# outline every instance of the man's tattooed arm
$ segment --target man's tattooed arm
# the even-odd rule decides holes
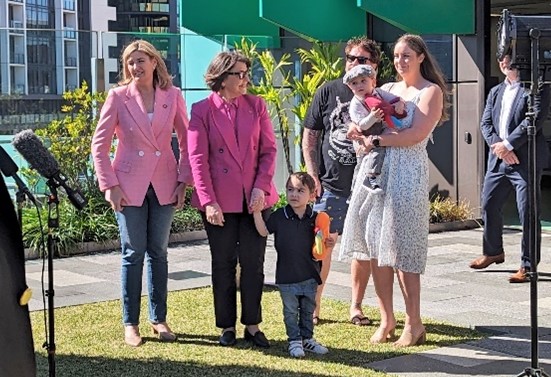
[[[321,187],[318,176],[319,172],[319,151],[321,139],[321,131],[304,128],[302,143],[302,148],[303,156],[308,174],[310,174],[314,179],[316,183],[316,190],[317,196],[321,196]]]

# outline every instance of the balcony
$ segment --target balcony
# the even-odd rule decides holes
[[[65,66],[70,67],[76,67],[77,65],[77,58],[75,57],[65,57]]]
[[[10,64],[19,64],[24,65],[25,63],[25,54],[15,53],[14,53],[10,55]]]
[[[9,22],[10,28],[10,32],[12,33],[23,34],[24,32],[24,25],[22,21],[14,20],[10,20]]]
[[[21,84],[17,84],[12,87],[12,94],[16,94],[19,95],[25,94],[25,85]]]
[[[76,39],[76,32],[74,28],[65,27],[63,30],[63,35],[65,39]]]
[[[43,85],[39,86],[29,86],[29,94],[50,94],[50,87],[47,85]]]
[[[137,31],[144,33],[169,33],[169,29],[168,27],[152,26],[141,26],[137,28]]]
[[[74,11],[76,10],[75,1],[73,0],[64,0],[63,3],[63,9],[65,10]]]
[[[169,4],[165,4],[145,3],[140,3],[139,6],[140,11],[145,12],[162,12],[166,13],[170,12],[170,9]]]

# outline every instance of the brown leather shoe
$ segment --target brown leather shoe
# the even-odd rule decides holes
[[[484,269],[494,263],[499,264],[503,263],[505,259],[505,256],[503,251],[502,253],[494,256],[484,255],[475,259],[470,263],[469,267],[475,269]]]
[[[524,283],[529,282],[529,278],[527,274],[530,271],[525,268],[520,268],[516,273],[511,275],[509,278],[509,282],[512,283]]]

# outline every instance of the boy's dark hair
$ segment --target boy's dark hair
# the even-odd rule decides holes
[[[308,188],[310,192],[315,192],[316,186],[314,179],[307,173],[305,172],[293,172],[289,177],[287,181],[285,186],[287,187],[289,184],[292,177],[294,177],[299,180],[302,184]]]

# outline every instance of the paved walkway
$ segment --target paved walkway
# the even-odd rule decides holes
[[[521,232],[509,229],[505,234],[506,262],[483,271],[473,271],[467,267],[469,261],[479,255],[482,233],[480,229],[431,234],[429,238],[429,253],[427,271],[422,277],[422,312],[424,316],[490,332],[495,335],[482,340],[372,363],[369,367],[406,377],[419,376],[515,376],[531,365],[530,318],[530,284],[510,285],[507,280],[508,275],[518,269]],[[112,252],[54,260],[55,300],[56,307],[119,299],[119,273],[120,257],[118,252]],[[210,256],[206,240],[197,240],[173,245],[169,251],[169,290],[186,289],[210,285]],[[539,364],[547,373],[551,373],[551,277],[541,275],[539,285],[538,313],[539,331]],[[349,264],[334,260],[325,291],[325,296],[350,302],[350,281]],[[36,292],[30,303],[30,310],[43,309],[40,296],[41,261],[31,260],[26,263],[28,285]],[[542,243],[542,261],[539,268],[540,273],[551,273],[551,233],[544,233]],[[267,282],[274,282],[275,251],[270,239],[265,264]],[[369,284],[364,304],[374,306],[376,302],[372,284]],[[395,310],[404,311],[398,286],[396,286]]]

